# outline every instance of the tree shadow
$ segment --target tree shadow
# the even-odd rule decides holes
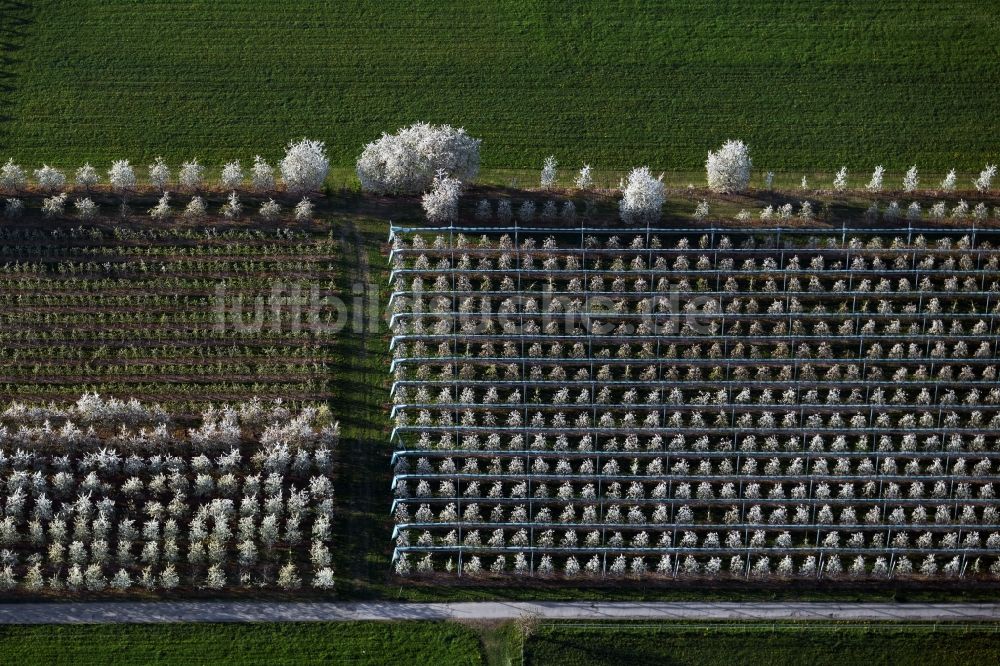
[[[33,6],[29,3],[12,0],[0,0],[0,147],[9,148],[10,142],[7,126],[14,117],[10,110],[13,106],[16,93],[17,68],[21,61],[15,54],[22,50],[30,37],[30,29],[34,23]]]

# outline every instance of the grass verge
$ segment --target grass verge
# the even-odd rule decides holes
[[[287,624],[217,624],[10,626],[0,627],[0,662],[25,666],[40,664],[212,664],[284,664],[323,663],[379,665],[415,663],[464,666],[483,663],[476,633],[458,623],[408,622],[291,623]]]

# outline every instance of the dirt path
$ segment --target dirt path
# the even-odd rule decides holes
[[[619,603],[561,602],[493,602],[425,603],[374,602],[356,603],[290,602],[185,601],[181,602],[113,602],[0,604],[0,624],[157,623],[188,622],[398,621],[413,620],[505,621],[529,616],[544,620],[575,620],[598,621],[629,620],[687,621],[735,621],[992,622],[1000,620],[1000,604],[925,604],[792,602],[786,603],[725,602],[721,603],[682,602],[623,602]]]

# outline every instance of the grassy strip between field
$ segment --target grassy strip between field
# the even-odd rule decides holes
[[[336,380],[341,389],[340,398],[330,405],[342,426],[342,433],[337,493],[342,500],[337,568],[340,577],[338,593],[352,597],[371,580],[384,578],[389,569],[390,536],[391,476],[390,459],[391,451],[386,424],[388,345],[385,335],[387,327],[384,320],[373,316],[373,311],[381,313],[387,300],[386,258],[380,254],[380,246],[386,242],[387,231],[380,222],[360,218],[353,220],[345,219],[338,224],[344,244],[344,273],[338,277],[341,293],[356,295],[349,302],[351,321],[364,323],[363,331],[352,326],[337,335],[336,346],[344,364]]]
[[[612,623],[596,625],[563,624],[543,624],[532,635],[525,646],[524,663],[551,666],[589,664],[680,664],[697,665],[734,664],[778,666],[784,664],[802,664],[847,666],[851,664],[931,664],[1000,663],[1000,626],[994,625],[906,625],[770,624],[766,623],[689,625],[665,623],[647,624]]]
[[[377,623],[372,621],[350,623],[117,625],[39,626],[10,626],[0,628],[0,663],[27,666],[37,664],[211,664],[290,664],[313,663],[359,664],[432,664],[436,666],[482,664],[479,639],[473,630],[454,623],[426,622]]]

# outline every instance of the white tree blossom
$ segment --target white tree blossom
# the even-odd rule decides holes
[[[289,192],[298,193],[317,191],[321,189],[329,170],[329,162],[325,152],[325,147],[323,142],[303,138],[300,142],[289,142],[285,156],[279,164],[279,169],[286,188]]]
[[[182,214],[183,218],[194,221],[199,221],[203,219],[207,216],[207,205],[204,199],[200,196],[195,196],[190,201],[185,208]]]
[[[244,177],[243,171],[239,160],[235,160],[224,165],[220,175],[219,185],[223,189],[235,190],[241,187]]]
[[[278,582],[279,586],[288,591],[301,588],[301,578],[298,576],[296,567],[291,561],[279,569]]]
[[[86,586],[89,591],[98,592],[103,590],[107,585],[107,581],[100,566],[96,564],[92,564],[86,568],[85,573]]]
[[[335,577],[333,569],[329,567],[323,567],[317,571],[312,583],[312,586],[318,589],[327,590],[335,589]],[[401,566],[397,563],[397,573],[404,575],[409,572],[409,563],[406,559],[405,571],[401,571]],[[405,553],[401,558],[401,562],[405,557]]]
[[[272,167],[259,155],[254,156],[254,163],[251,172],[251,180],[253,189],[258,192],[264,192],[273,190],[275,186],[274,172]]]
[[[977,190],[982,193],[987,193],[991,188],[993,179],[997,172],[997,165],[987,165],[980,173],[974,184]]]
[[[942,181],[940,187],[941,190],[945,192],[952,192],[956,189],[957,177],[955,169],[951,169]]]
[[[627,177],[623,189],[623,197],[620,203],[620,217],[627,224],[641,224],[657,222],[660,218],[665,197],[665,192],[661,174],[660,178],[654,178],[647,167],[640,167],[632,170]]]
[[[874,170],[871,178],[866,188],[869,192],[879,192],[883,189],[884,169],[882,165],[877,165]]]
[[[124,591],[130,588],[133,583],[132,579],[128,572],[123,568],[120,568],[110,581],[110,586],[114,589],[120,591]]]
[[[238,195],[234,190],[227,199],[221,210],[223,216],[231,220],[236,220],[241,216],[243,207]]]
[[[848,170],[846,166],[842,166],[835,176],[833,183],[833,189],[837,192],[843,192],[847,187]]]
[[[78,199],[73,203],[80,221],[90,221],[96,218],[98,214],[98,206],[92,199],[88,198]]]
[[[750,180],[752,163],[747,146],[741,140],[729,140],[715,152],[709,151],[706,165],[708,186],[713,192],[728,193],[746,192]]]
[[[912,165],[908,170],[904,176],[903,183],[903,188],[905,192],[912,192],[916,191],[919,185],[919,177],[916,165]]]
[[[150,217],[158,221],[164,221],[169,219],[172,215],[172,209],[170,205],[170,193],[165,191],[163,193],[156,206],[149,210]]]
[[[204,177],[204,167],[198,162],[197,158],[190,161],[182,163],[178,177],[178,182],[181,187],[189,191],[197,191],[202,185]]]
[[[99,176],[95,168],[88,162],[76,170],[75,175],[75,181],[78,186],[88,190],[99,182]]]
[[[545,158],[540,177],[540,184],[543,189],[551,189],[555,184],[557,176],[557,169],[558,163],[554,155]]]
[[[46,192],[53,192],[61,190],[65,187],[66,179],[65,175],[60,171],[46,164],[39,169],[35,170],[34,175],[40,189]]]
[[[951,218],[957,220],[964,220],[969,214],[970,208],[967,202],[961,199],[960,199],[959,203],[952,209]]]
[[[422,205],[428,220],[434,223],[441,223],[455,221],[458,216],[458,204],[462,188],[462,184],[458,179],[450,177],[442,170],[434,179],[431,190],[422,197]]]
[[[222,567],[218,564],[214,564],[209,567],[205,582],[205,586],[210,589],[219,590],[223,589],[226,585],[227,582],[225,573]]]
[[[51,218],[58,216],[63,215],[65,210],[65,206],[68,198],[65,192],[55,196],[44,198],[42,206],[42,212],[44,217]]]
[[[135,188],[137,184],[136,176],[133,168],[130,164],[128,160],[118,160],[113,162],[111,167],[108,172],[109,183],[114,190],[121,193]]]
[[[574,182],[577,189],[582,190],[589,190],[593,185],[592,172],[590,164],[584,164],[580,170]]]
[[[294,211],[294,219],[298,222],[303,223],[312,221],[314,207],[312,203],[309,199],[305,197],[296,204]]]
[[[694,219],[700,222],[708,218],[709,212],[709,205],[707,201],[703,200],[698,203],[696,207],[693,215]]]
[[[13,159],[9,159],[0,169],[0,187],[9,191],[18,191],[24,188],[27,182],[27,176],[25,172],[19,165],[15,164]]]
[[[281,206],[277,202],[271,199],[261,204],[259,211],[261,218],[267,222],[274,222],[280,217],[281,211]]]
[[[169,590],[176,589],[180,583],[180,579],[173,564],[167,564],[164,568],[160,575],[160,583],[164,589]]]
[[[978,222],[985,222],[988,218],[988,208],[984,202],[980,202],[974,207],[972,215],[974,219]]]
[[[478,173],[480,140],[468,136],[463,128],[455,129],[448,125],[438,126],[425,123],[417,123],[409,127],[402,128],[394,134],[383,134],[381,138],[367,145],[357,161],[357,174],[363,190],[386,194],[420,193],[429,190],[438,171],[443,171],[449,176],[465,182],[473,182]]]
[[[83,570],[79,564],[73,564],[69,569],[67,576],[66,583],[68,589],[74,592],[79,591],[84,585],[84,577]]]
[[[470,556],[463,565],[465,574],[473,576],[479,575],[482,571],[482,564],[480,558],[477,556]],[[543,568],[540,564],[539,569],[539,573],[543,573]],[[551,558],[549,558],[550,567],[551,565]],[[544,562],[544,555],[543,557],[543,564]]]
[[[152,165],[149,166],[149,180],[151,185],[162,192],[166,190],[169,185],[171,174],[170,168],[162,157],[157,157]]]

